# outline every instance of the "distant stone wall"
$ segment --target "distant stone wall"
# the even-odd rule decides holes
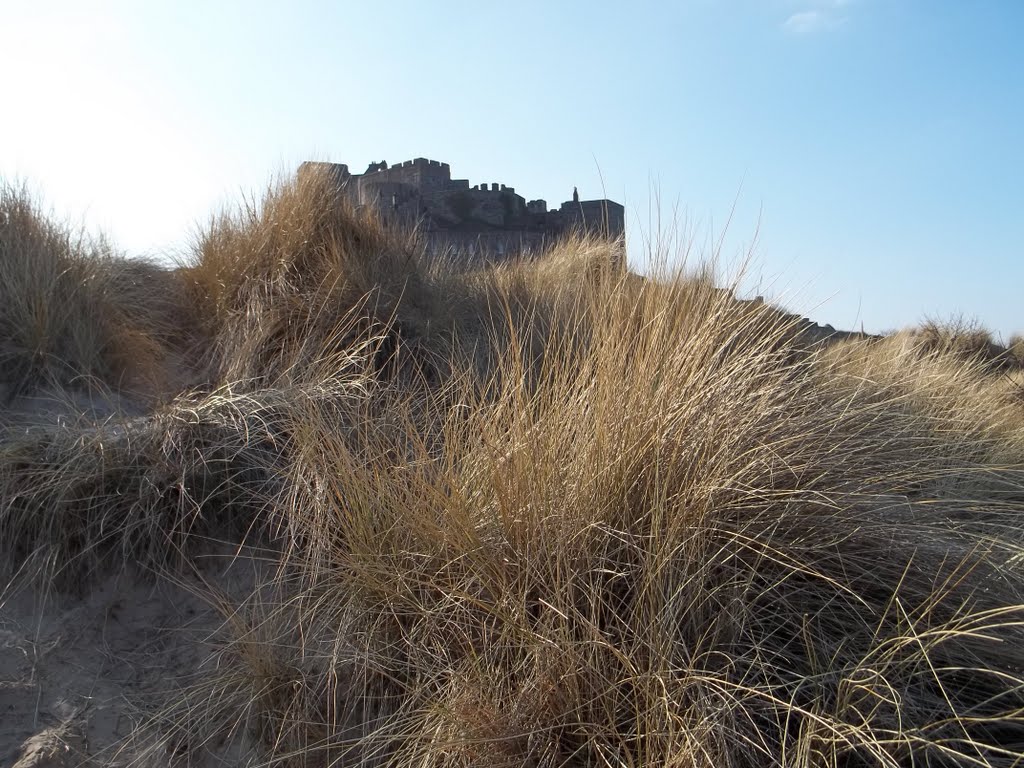
[[[526,213],[526,202],[510,188],[500,187],[496,190],[492,188],[485,189],[481,186],[472,188],[452,190],[425,196],[428,211],[433,212],[447,224],[453,226],[474,222],[495,227],[510,228],[522,228],[519,221]]]
[[[566,227],[605,234],[610,237],[618,237],[623,235],[625,230],[624,206],[609,200],[591,200],[593,201],[567,202],[562,204],[559,213],[564,218]]]
[[[470,261],[491,261],[539,253],[554,238],[539,232],[519,232],[489,231],[463,232],[447,230],[437,230],[424,233],[428,243],[437,251],[447,251],[452,255]]]
[[[385,167],[386,163],[372,163],[364,174],[352,174],[345,164],[303,163],[299,170],[300,174],[319,172],[334,180],[356,206],[376,206],[387,220],[418,224],[433,243],[440,245],[446,242],[463,250],[494,255],[510,255],[536,250],[566,232],[576,230],[591,232],[615,239],[624,235],[624,207],[611,200],[576,200],[564,203],[558,210],[549,210],[544,200],[527,201],[512,187],[497,183],[470,185],[467,179],[452,179],[449,164],[423,158],[417,158]]]
[[[358,194],[357,205],[375,205],[384,210],[391,208],[397,208],[407,203],[415,197],[415,187],[404,182],[372,178],[368,179],[362,179],[358,185]]]
[[[359,176],[360,181],[371,182],[375,183],[384,181],[408,184],[426,194],[443,190],[447,188],[451,181],[449,164],[417,157],[416,159],[392,165],[386,169],[373,171]]]

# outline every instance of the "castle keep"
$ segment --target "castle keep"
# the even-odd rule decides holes
[[[346,164],[306,162],[299,167],[300,176],[313,173],[325,175],[357,206],[376,206],[387,220],[418,225],[429,241],[435,244],[455,246],[467,252],[499,256],[523,254],[536,250],[560,235],[577,230],[617,239],[624,234],[624,207],[608,199],[581,200],[574,189],[573,198],[550,210],[545,200],[527,200],[511,187],[498,183],[471,185],[465,179],[452,179],[449,164],[421,158],[388,166],[387,162],[371,163],[363,174],[352,174]]]

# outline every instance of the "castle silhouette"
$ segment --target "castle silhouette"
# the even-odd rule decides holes
[[[452,179],[449,164],[421,158],[389,165],[385,162],[374,162],[361,174],[352,174],[346,164],[319,162],[303,162],[299,169],[300,177],[316,173],[328,179],[356,206],[376,206],[387,221],[415,223],[431,243],[456,246],[461,251],[499,257],[527,254],[569,232],[578,231],[615,239],[624,236],[624,207],[609,199],[581,200],[575,187],[572,199],[551,210],[543,199],[527,200],[512,187],[497,183],[472,185],[465,179]]]

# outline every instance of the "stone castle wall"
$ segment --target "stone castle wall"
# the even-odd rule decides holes
[[[529,202],[512,187],[497,183],[470,185],[468,180],[452,179],[449,164],[423,158],[416,159],[385,167],[386,163],[374,163],[362,174],[352,174],[346,164],[303,162],[298,173],[323,173],[343,191],[354,205],[377,207],[386,220],[416,223],[436,246],[453,246],[471,252],[503,257],[534,251],[568,231],[579,230],[614,238],[623,237],[625,226],[623,206],[611,200],[575,200],[563,203],[557,210],[549,210],[544,200],[533,200]]]

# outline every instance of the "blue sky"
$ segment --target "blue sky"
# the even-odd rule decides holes
[[[1024,91],[1024,3],[938,0],[685,0],[665,4],[585,2],[198,3],[182,2],[10,3],[0,25],[0,44],[9,62],[0,135],[0,175],[25,179],[61,213],[107,230],[129,253],[158,255],[180,250],[203,218],[308,158],[346,162],[358,171],[372,160],[398,161],[419,156],[448,161],[457,177],[514,185],[524,196],[560,203],[577,184],[583,197],[608,196],[626,203],[633,264],[645,268],[641,235],[674,220],[697,251],[722,237],[725,261],[754,254],[745,290],[767,294],[823,323],[876,331],[963,314],[1004,336],[1024,330],[1021,296],[1024,283]]]

